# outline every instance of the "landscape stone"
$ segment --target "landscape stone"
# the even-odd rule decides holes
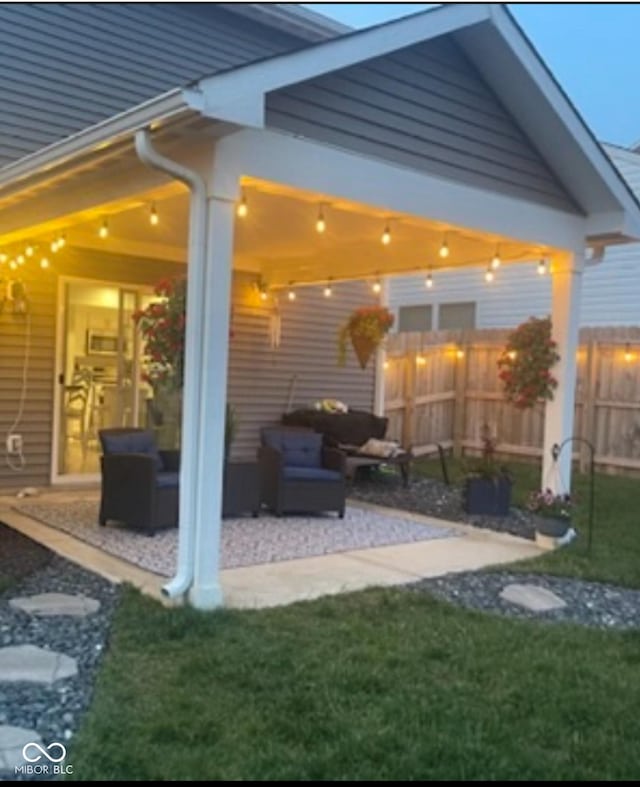
[[[78,672],[76,660],[64,654],[48,650],[32,645],[20,645],[0,648],[0,682],[27,682],[51,685],[57,680],[75,676]]]
[[[68,615],[66,616],[85,617],[98,611],[100,607],[99,601],[82,595],[73,595],[62,593],[43,593],[36,595],[11,599],[8,604],[13,608],[32,615],[43,617]]]
[[[499,596],[504,600],[522,607],[533,612],[544,612],[554,610],[561,609],[567,606],[565,601],[552,591],[546,588],[532,584],[514,584],[505,585]]]
[[[34,742],[40,744],[42,743],[41,737],[34,731],[20,727],[5,725],[0,725],[0,774],[4,773],[8,775],[14,776],[16,767],[24,765],[25,761],[22,754],[23,748],[27,743]]]

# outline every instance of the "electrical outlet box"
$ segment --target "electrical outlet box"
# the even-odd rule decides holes
[[[6,447],[7,453],[10,455],[18,455],[22,453],[23,443],[22,439],[22,435],[18,434],[10,434],[7,436]]]

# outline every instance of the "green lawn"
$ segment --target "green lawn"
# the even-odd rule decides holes
[[[127,592],[116,617],[111,644],[99,677],[94,703],[69,754],[76,779],[102,779],[324,779],[634,779],[640,771],[640,633],[601,632],[571,626],[509,620],[459,609],[410,590],[370,590],[274,610],[202,614],[186,609],[168,610],[132,591]],[[526,568],[587,576],[640,587],[640,538],[636,537],[635,513],[640,507],[640,481],[602,476],[598,483],[598,515],[594,554],[589,561],[577,546],[526,564]],[[517,468],[518,477],[533,472],[530,468]]]

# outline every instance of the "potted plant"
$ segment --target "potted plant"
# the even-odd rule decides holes
[[[385,306],[372,306],[356,309],[340,329],[338,339],[339,360],[340,366],[345,364],[349,339],[362,369],[364,369],[372,355],[384,339],[394,323],[394,316]]]
[[[480,457],[474,460],[466,460],[466,475],[463,493],[464,508],[466,513],[474,515],[507,516],[509,512],[511,501],[512,478],[506,466],[499,463],[496,457],[496,439],[491,436],[488,426],[485,425],[481,433],[482,447],[482,452]]]
[[[569,493],[557,494],[550,489],[546,489],[533,491],[530,495],[526,505],[527,509],[536,515],[536,541],[543,546],[552,547],[570,540],[576,534],[571,525],[571,517],[574,506],[574,502]]]

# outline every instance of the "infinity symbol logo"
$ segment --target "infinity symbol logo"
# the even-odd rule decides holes
[[[43,756],[53,763],[60,763],[66,758],[66,749],[63,744],[55,742],[51,743],[46,749],[35,742],[29,742],[23,748],[22,753],[23,757],[27,762],[32,763],[38,762]],[[35,749],[39,753],[34,757],[29,756],[28,751],[31,749]],[[60,754],[59,758],[53,755],[55,754],[49,752],[56,749],[57,749]]]

